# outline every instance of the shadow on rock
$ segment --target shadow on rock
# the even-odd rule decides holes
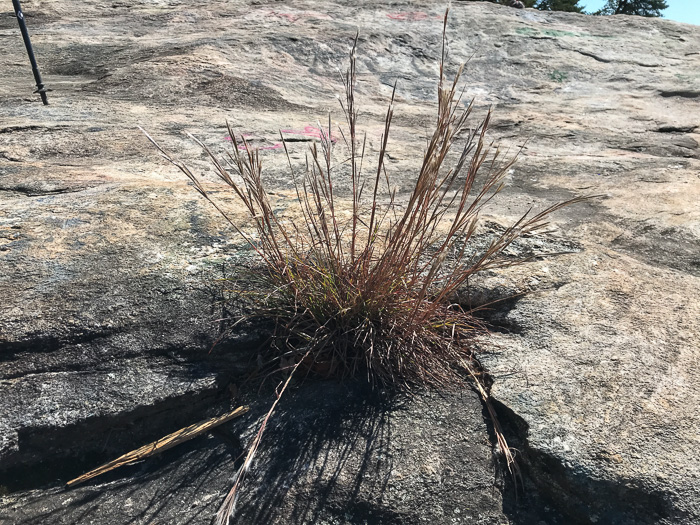
[[[367,384],[316,382],[309,381],[282,401],[267,430],[258,459],[248,477],[236,512],[241,523],[311,523],[404,524],[424,522],[435,523],[503,523],[501,494],[496,484],[496,471],[479,398],[469,390],[451,393],[417,392],[411,398],[373,391]]]
[[[26,525],[38,523],[50,523],[63,525],[97,523],[109,525],[124,524],[151,524],[156,523],[203,524],[211,522],[212,512],[211,504],[217,502],[228,481],[235,459],[242,451],[241,447],[217,435],[200,437],[138,464],[121,468],[100,477],[94,482],[69,490],[59,487],[8,495],[0,506],[0,524],[5,519],[16,525]]]
[[[403,521],[393,512],[378,507],[384,499],[394,466],[394,458],[390,451],[392,436],[391,412],[400,408],[401,402],[388,394],[373,392],[369,386],[360,384],[331,385],[307,384],[281,401],[281,410],[274,415],[264,437],[263,448],[243,492],[237,513],[247,522],[270,523],[283,513],[290,523],[314,523],[332,513],[345,520],[382,523],[398,523]]]
[[[506,522],[491,446],[478,397],[470,389],[451,393],[417,392],[411,397],[400,398],[372,391],[367,384],[309,380],[286,394],[269,424],[255,462],[241,490],[235,521],[240,524],[336,523],[353,524],[475,523],[500,524]],[[272,399],[262,395],[247,416],[224,425],[215,431],[135,465],[119,469],[75,489],[52,488],[11,493],[0,501],[0,518],[19,525],[49,521],[59,525],[97,523],[109,525],[166,523],[179,524],[210,524],[232,484],[232,478]]]

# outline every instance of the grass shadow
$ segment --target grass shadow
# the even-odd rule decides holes
[[[400,407],[400,399],[388,393],[373,391],[368,384],[356,381],[341,383],[325,381],[307,381],[304,385],[287,393],[267,428],[261,449],[248,479],[251,490],[242,491],[235,517],[246,523],[269,523],[284,520],[290,523],[314,523],[334,517],[348,523],[406,523],[406,516],[381,506],[393,466],[391,455],[385,453],[393,436],[390,413]]]

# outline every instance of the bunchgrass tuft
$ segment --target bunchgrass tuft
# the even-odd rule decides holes
[[[500,151],[486,141],[491,113],[471,127],[472,102],[465,106],[457,89],[462,68],[449,84],[443,76],[444,50],[438,89],[438,111],[435,129],[428,142],[416,183],[406,203],[397,203],[395,192],[391,192],[384,164],[394,109],[393,93],[386,117],[377,164],[368,176],[364,173],[365,141],[357,138],[357,110],[354,98],[356,39],[345,81],[345,101],[341,103],[348,127],[339,131],[349,154],[347,176],[350,180],[351,198],[343,200],[336,195],[333,180],[340,168],[335,166],[330,128],[321,130],[319,142],[311,146],[307,164],[301,175],[296,172],[283,139],[296,190],[300,223],[276,213],[262,179],[262,163],[258,152],[229,128],[233,149],[220,161],[208,147],[197,141],[208,154],[221,181],[233,191],[247,211],[254,230],[240,228],[211,197],[198,178],[183,164],[173,159],[156,144],[164,156],[184,172],[201,195],[214,204],[231,225],[252,246],[265,266],[254,288],[266,290],[255,296],[255,314],[273,319],[278,327],[272,346],[274,365],[293,366],[305,355],[304,368],[326,375],[352,376],[365,373],[371,381],[385,385],[451,387],[464,376],[462,367],[454,365],[472,361],[474,336],[485,331],[485,327],[465,306],[451,301],[475,273],[524,261],[502,256],[505,249],[520,236],[544,228],[548,214],[579,199],[560,203],[534,215],[526,214],[476,255],[469,248],[482,209],[500,190],[513,160],[502,160]],[[446,166],[446,160],[456,141],[466,134],[454,166]]]
[[[229,187],[248,212],[249,226],[241,226],[215,201],[187,166],[171,157],[149,136],[165,158],[177,166],[206,200],[210,201],[257,253],[263,266],[252,285],[254,309],[252,315],[273,319],[277,328],[263,365],[264,371],[284,370],[339,377],[365,376],[381,387],[412,388],[418,386],[449,388],[464,384],[465,379],[473,379],[491,410],[474,351],[475,338],[487,329],[468,307],[453,300],[476,273],[524,262],[504,256],[504,250],[519,237],[543,229],[549,214],[581,198],[559,203],[531,216],[529,212],[491,241],[483,251],[474,254],[472,239],[482,210],[501,189],[512,162],[486,139],[492,113],[472,124],[473,103],[465,104],[458,88],[462,67],[450,83],[445,78],[446,47],[443,30],[443,47],[438,88],[438,109],[434,130],[429,138],[411,195],[399,200],[390,185],[384,162],[387,151],[394,109],[393,92],[386,116],[376,164],[366,172],[366,137],[360,138],[357,129],[358,110],[355,99],[357,37],[352,48],[349,68],[344,76],[345,96],[341,104],[346,119],[337,145],[331,137],[331,122],[310,149],[303,169],[298,173],[282,138],[295,186],[300,221],[276,212],[262,178],[262,163],[258,152],[229,128],[233,147],[222,160],[196,139],[209,156],[220,180]],[[232,510],[238,485],[257,448],[264,425],[259,432],[219,519],[223,523]],[[339,198],[336,186],[339,177],[348,177],[350,198]],[[334,150],[344,147],[348,160],[336,164]],[[499,444],[511,463],[512,457],[499,431]]]

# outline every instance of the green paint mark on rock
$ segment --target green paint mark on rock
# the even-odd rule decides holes
[[[590,35],[566,31],[554,30],[542,30],[542,34],[546,36],[561,37],[565,36],[576,37],[581,37],[590,36]]]
[[[539,34],[539,30],[529,27],[520,27],[516,28],[516,33],[522,35],[530,36],[531,35],[535,35]]]
[[[556,70],[553,71],[549,73],[549,78],[553,81],[558,83],[562,83],[568,79],[568,73],[562,71]]]
[[[516,34],[533,37],[550,37],[559,38],[564,37],[587,38],[615,38],[611,35],[595,35],[588,33],[580,33],[568,31],[549,29],[541,30],[531,27],[519,27],[515,29]]]

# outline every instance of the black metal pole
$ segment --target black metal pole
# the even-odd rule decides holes
[[[30,39],[19,0],[12,0],[14,8],[25,45],[27,50],[37,87],[36,92],[40,94],[43,104],[48,106],[48,102],[46,94],[46,89],[43,84],[33,51]]]

